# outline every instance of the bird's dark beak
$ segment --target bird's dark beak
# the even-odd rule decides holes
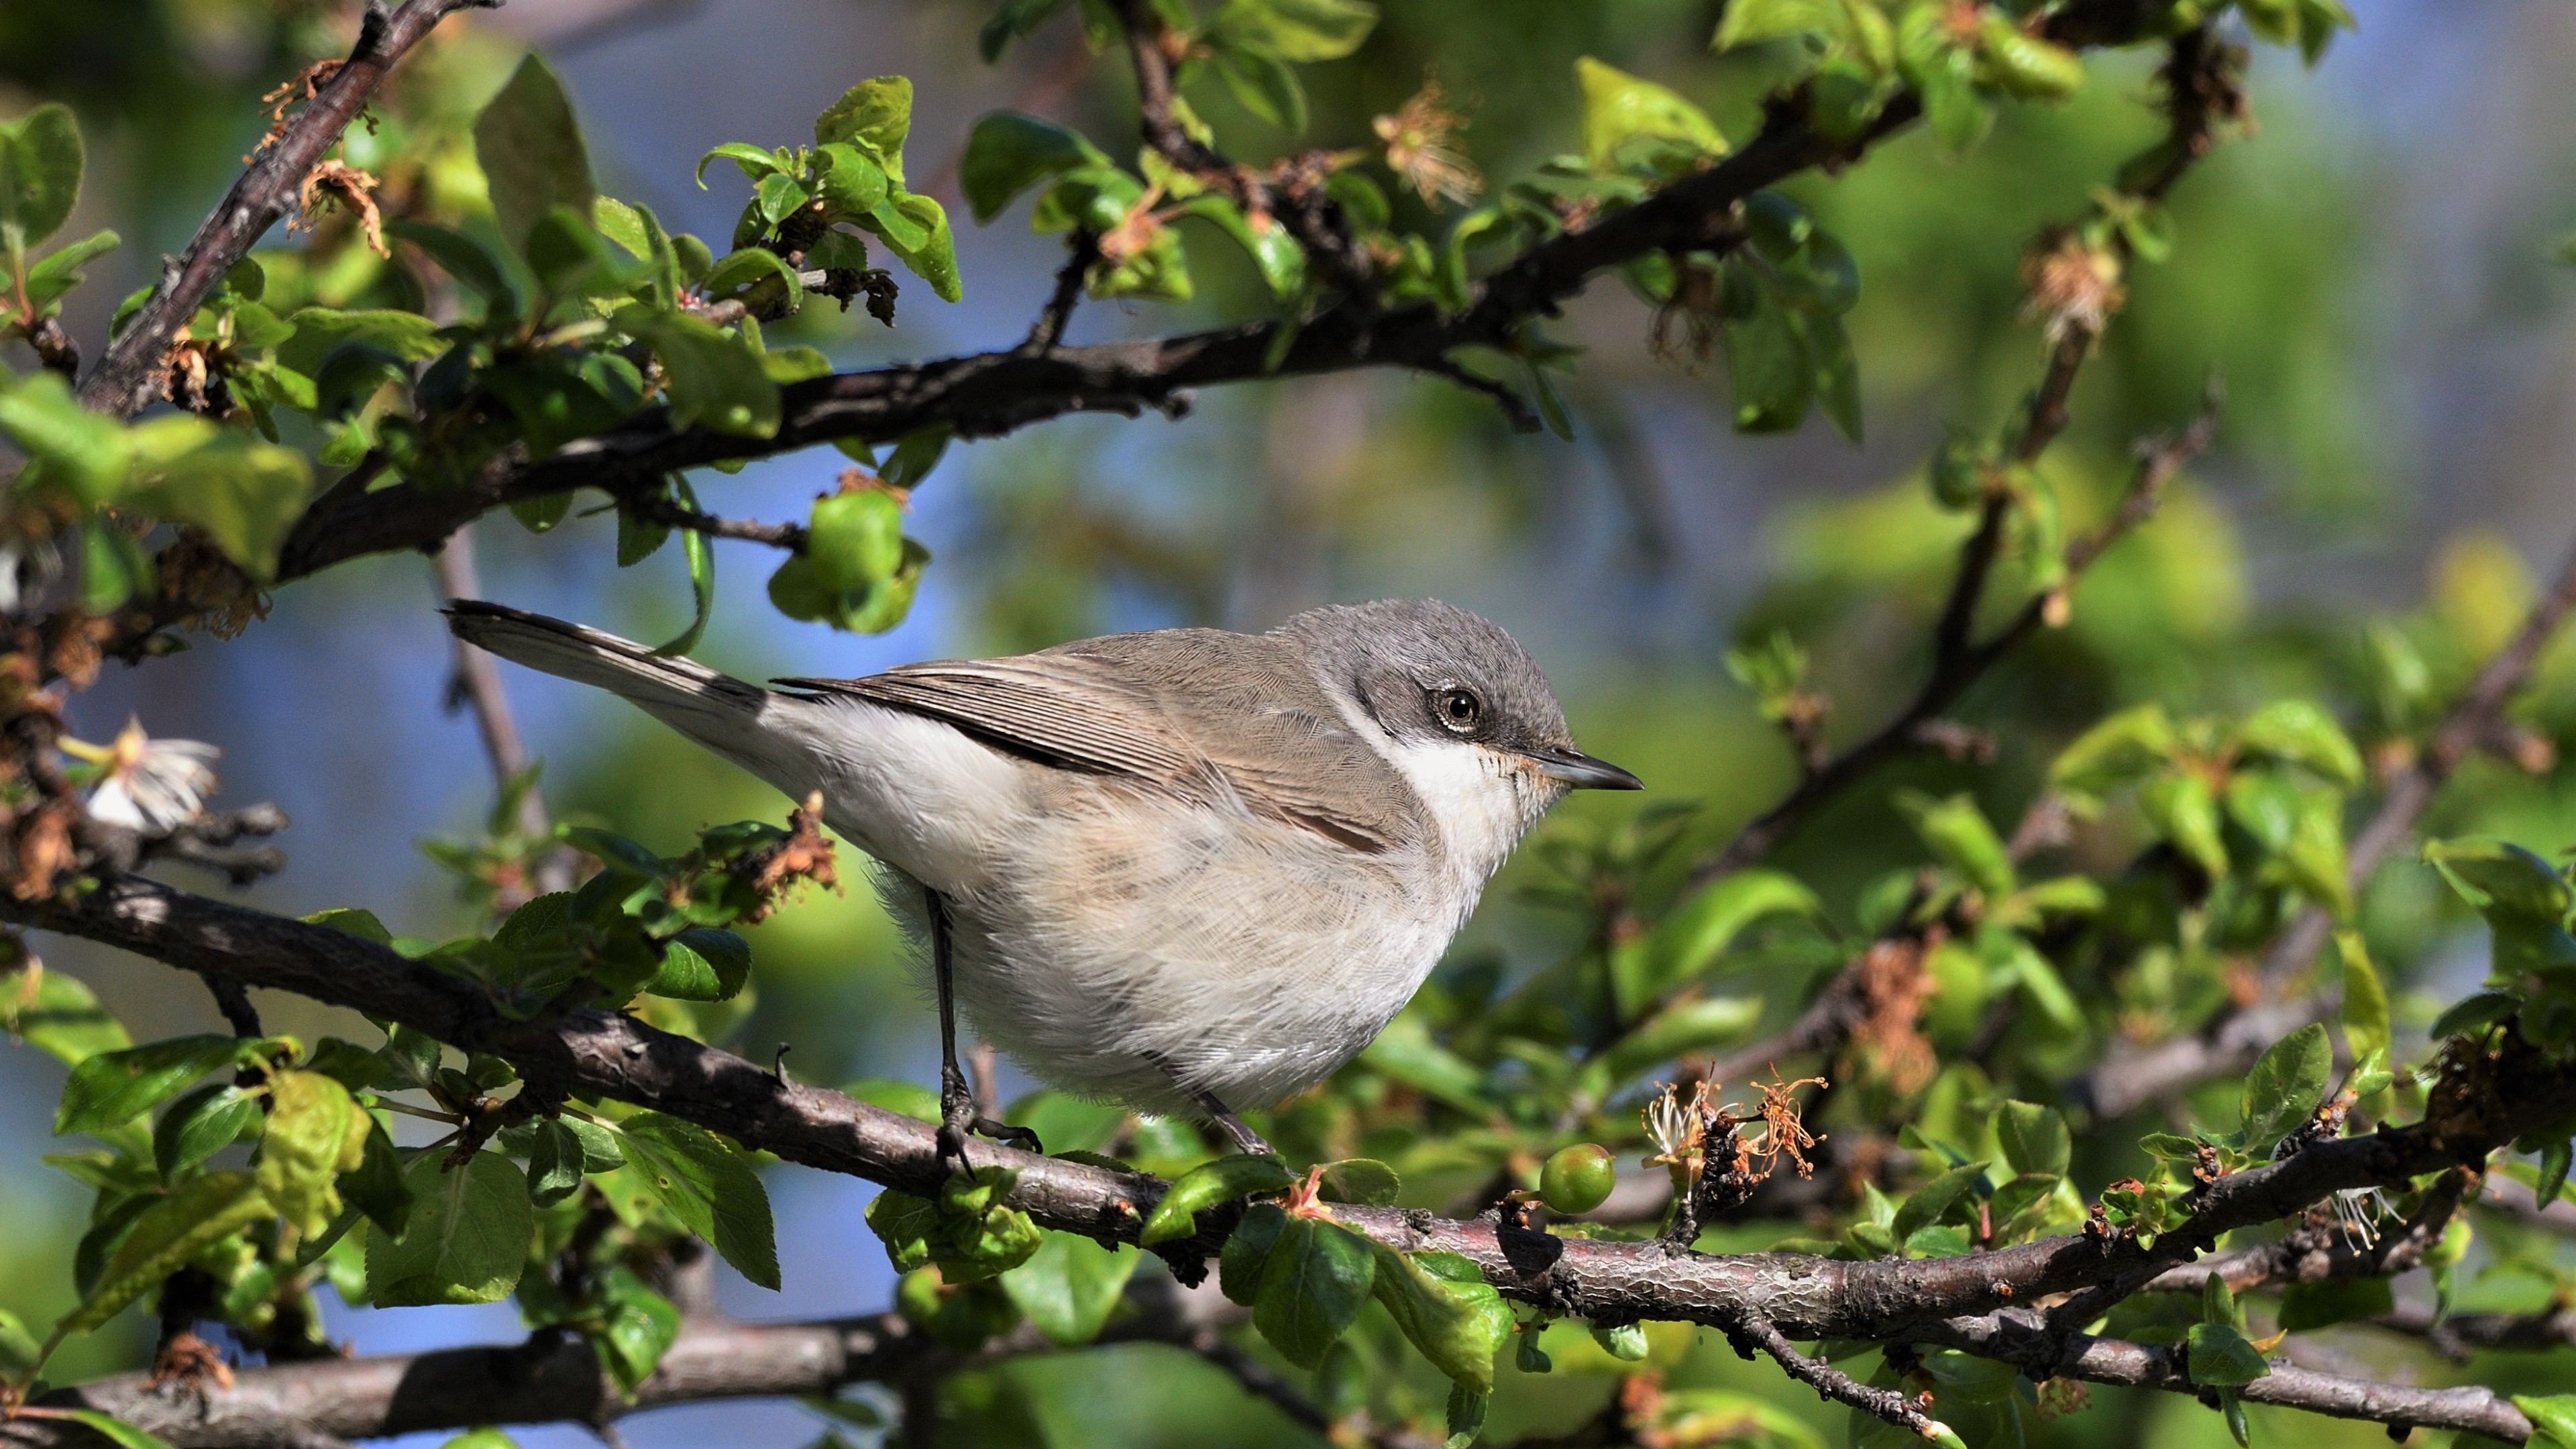
[[[1643,782],[1624,769],[1566,746],[1553,746],[1530,752],[1527,757],[1539,773],[1578,789],[1643,790]]]

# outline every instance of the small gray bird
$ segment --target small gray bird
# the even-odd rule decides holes
[[[1395,601],[1309,610],[1265,635],[1179,628],[1096,638],[1009,658],[912,664],[858,680],[788,679],[767,690],[595,630],[482,602],[458,602],[448,613],[455,634],[503,658],[613,692],[797,799],[819,791],[828,825],[880,862],[879,888],[895,914],[930,945],[943,1015],[943,1142],[959,1154],[973,1111],[954,1059],[954,1000],[977,1032],[1039,1078],[1070,1092],[1158,1111],[1198,1111],[1249,1150],[1268,1150],[1228,1107],[1267,1106],[1320,1082],[1365,1047],[1418,989],[1476,904],[1482,888],[1537,818],[1573,788],[1641,789],[1634,775],[1575,750],[1553,691],[1522,646],[1486,619],[1435,601]]]

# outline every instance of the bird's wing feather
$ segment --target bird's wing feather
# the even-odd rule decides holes
[[[1229,793],[1253,810],[1374,854],[1419,840],[1428,823],[1401,776],[1342,719],[1293,648],[1270,638],[1196,630],[1169,630],[1096,639],[1016,657],[916,664],[855,680],[782,679],[781,686],[855,698],[940,719],[989,745],[1052,767],[1111,776],[1203,803]]]

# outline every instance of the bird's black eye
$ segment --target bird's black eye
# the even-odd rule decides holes
[[[1435,692],[1433,699],[1434,714],[1441,724],[1452,732],[1464,735],[1473,732],[1482,721],[1484,706],[1476,693],[1466,688],[1450,688]]]

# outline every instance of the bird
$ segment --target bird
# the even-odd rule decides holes
[[[1643,789],[1636,775],[1576,749],[1557,699],[1531,654],[1495,623],[1437,600],[1400,600],[1308,609],[1263,634],[1178,627],[1091,638],[1014,656],[908,664],[858,679],[781,678],[768,689],[592,628],[488,602],[457,600],[445,612],[456,636],[505,660],[608,691],[800,801],[819,794],[825,823],[872,858],[879,894],[930,959],[942,1021],[942,1153],[963,1162],[965,1135],[1026,1136],[977,1115],[956,1058],[956,1015],[1037,1079],[1076,1096],[1205,1120],[1246,1153],[1271,1150],[1236,1110],[1266,1108],[1322,1082],[1381,1033],[1435,968],[1493,875],[1541,816],[1574,789]]]

